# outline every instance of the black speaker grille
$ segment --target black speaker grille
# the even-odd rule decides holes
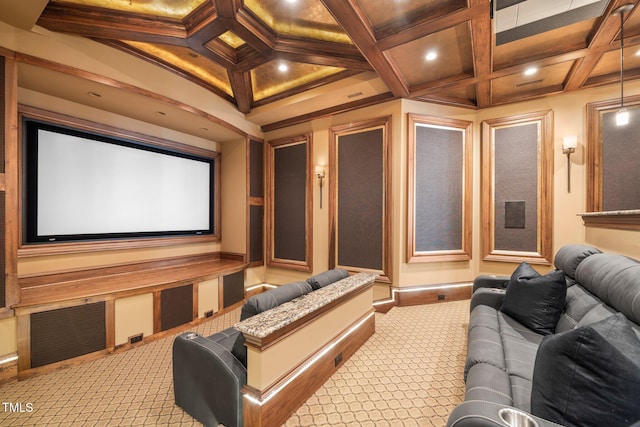
[[[106,349],[105,302],[84,305],[31,314],[31,367],[33,368],[68,359],[97,351]]]
[[[187,323],[193,321],[193,284],[182,286],[161,291],[161,330],[164,331]]]

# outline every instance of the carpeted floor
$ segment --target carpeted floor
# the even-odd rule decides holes
[[[386,314],[376,314],[376,332],[355,355],[289,419],[285,426],[444,426],[451,410],[463,399],[464,391],[463,375],[469,300],[428,305],[394,308]],[[173,403],[171,363],[171,347],[173,338],[169,337],[134,349],[80,365],[0,387],[0,426],[189,426],[200,425]],[[205,336],[234,324],[239,317],[239,309],[193,328]],[[6,404],[11,403],[14,410],[21,404],[22,412],[11,412]]]

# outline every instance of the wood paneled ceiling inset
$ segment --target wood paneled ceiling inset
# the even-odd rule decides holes
[[[619,19],[611,13],[622,4],[637,4],[640,0],[589,0],[589,4],[597,4],[605,9],[601,15],[550,30],[541,23],[530,36],[495,45],[495,22],[491,20],[491,1],[485,0],[294,0],[50,0],[36,24],[49,30],[87,37],[114,46],[188,78],[234,104],[244,114],[260,105],[260,124],[272,130],[274,123],[295,123],[332,111],[344,111],[352,101],[347,98],[349,89],[335,83],[345,78],[374,71],[382,85],[366,97],[372,99],[406,98],[476,109],[586,88],[594,85],[617,84],[619,80],[612,58],[619,49]],[[630,53],[640,44],[640,12],[636,8],[626,16],[625,43]],[[531,66],[537,66],[544,75],[543,84],[516,85],[518,74]],[[314,106],[313,99],[327,95],[311,90],[322,87],[335,92],[333,107]],[[640,63],[630,58],[624,76],[630,80],[640,77]],[[431,43],[440,56],[432,66],[424,62],[425,51]],[[557,6],[555,0],[528,0],[526,5],[541,8],[547,3]],[[285,76],[276,71],[279,60],[290,64],[290,74]],[[273,103],[274,122],[270,123],[266,108]],[[282,108],[290,108],[291,119],[282,120]],[[525,25],[538,25],[535,20]]]

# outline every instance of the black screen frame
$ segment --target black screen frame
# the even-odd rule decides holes
[[[22,244],[26,245],[102,241],[164,238],[169,237],[205,237],[216,238],[219,234],[218,228],[219,203],[217,197],[219,182],[219,156],[214,151],[212,156],[207,156],[158,145],[148,142],[135,139],[111,135],[97,131],[77,128],[24,115],[21,119],[22,141],[22,204]],[[76,234],[56,235],[44,235],[38,234],[37,226],[38,212],[38,155],[37,151],[38,143],[38,131],[42,130],[69,135],[103,143],[112,144],[190,160],[194,160],[207,163],[209,167],[210,190],[208,203],[209,211],[209,226],[205,229],[182,230],[176,231],[163,230],[131,232]]]

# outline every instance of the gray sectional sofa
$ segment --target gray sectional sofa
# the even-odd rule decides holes
[[[175,403],[207,427],[214,427],[222,424],[227,427],[243,426],[243,416],[242,387],[247,383],[247,350],[243,333],[232,327],[207,337],[191,332],[185,332],[176,337],[173,344],[173,375]],[[336,282],[349,276],[348,271],[341,269],[332,269],[311,277],[305,281],[286,284],[248,298],[242,307],[240,320],[243,320]]]
[[[525,264],[519,266],[511,277],[479,276],[474,283],[468,332],[468,344],[465,368],[466,393],[464,401],[454,409],[449,418],[447,426],[504,426],[516,419],[530,423],[524,425],[611,426],[640,425],[640,305],[640,262],[623,256],[603,253],[594,247],[582,245],[568,245],[559,250],[553,262],[557,270],[543,276],[538,274]]]

